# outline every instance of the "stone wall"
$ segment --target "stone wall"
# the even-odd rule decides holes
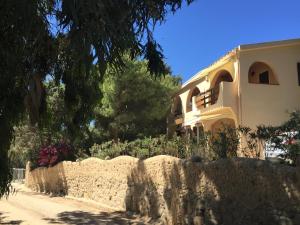
[[[270,162],[243,158],[221,160],[209,163],[198,163],[167,156],[157,156],[143,161],[127,156],[123,156],[110,160],[103,160],[92,158],[79,162],[63,162],[51,168],[39,168],[32,171],[26,170],[26,185],[33,190],[49,193],[61,193],[76,197],[82,197],[94,200],[106,205],[117,209],[133,211],[152,218],[165,224],[194,224],[253,225],[300,224],[300,172],[299,167],[294,168],[282,165],[275,165]]]

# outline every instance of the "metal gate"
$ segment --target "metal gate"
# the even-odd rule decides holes
[[[18,182],[23,183],[25,178],[25,169],[23,168],[13,168],[13,182]]]

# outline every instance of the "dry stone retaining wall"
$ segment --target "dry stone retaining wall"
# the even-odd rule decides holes
[[[157,156],[143,161],[127,156],[123,156],[110,160],[103,160],[91,158],[78,162],[63,162],[51,168],[39,168],[32,171],[26,170],[26,185],[34,190],[49,193],[61,193],[76,197],[88,198],[114,208],[136,212],[160,221],[164,224],[196,224],[253,225],[300,224],[300,172],[299,167],[294,168],[282,165],[274,165],[266,161],[242,158],[221,160],[209,163],[197,163],[168,156]]]

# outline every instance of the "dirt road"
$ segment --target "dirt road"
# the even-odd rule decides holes
[[[0,224],[44,225],[45,224],[77,224],[75,225],[92,224],[110,225],[117,224],[131,224],[140,225],[149,223],[143,219],[134,216],[130,216],[123,212],[117,211],[95,204],[67,198],[63,197],[51,197],[47,195],[40,194],[33,192],[21,185],[15,185],[16,193],[12,195],[7,199],[0,199]]]

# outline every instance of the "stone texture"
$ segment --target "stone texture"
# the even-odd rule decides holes
[[[300,213],[300,169],[281,165],[275,165],[267,161],[242,158],[221,160],[209,163],[198,163],[187,160],[182,160],[169,156],[157,156],[143,161],[127,156],[123,156],[110,160],[102,160],[94,158],[90,158],[80,162],[63,162],[51,168],[39,168],[32,171],[26,170],[26,185],[31,189],[42,192],[58,194],[65,194],[76,197],[88,198],[117,209],[138,213],[149,217],[164,224],[220,224],[227,225],[237,224],[248,225],[291,224],[296,225],[300,224],[298,220]]]

